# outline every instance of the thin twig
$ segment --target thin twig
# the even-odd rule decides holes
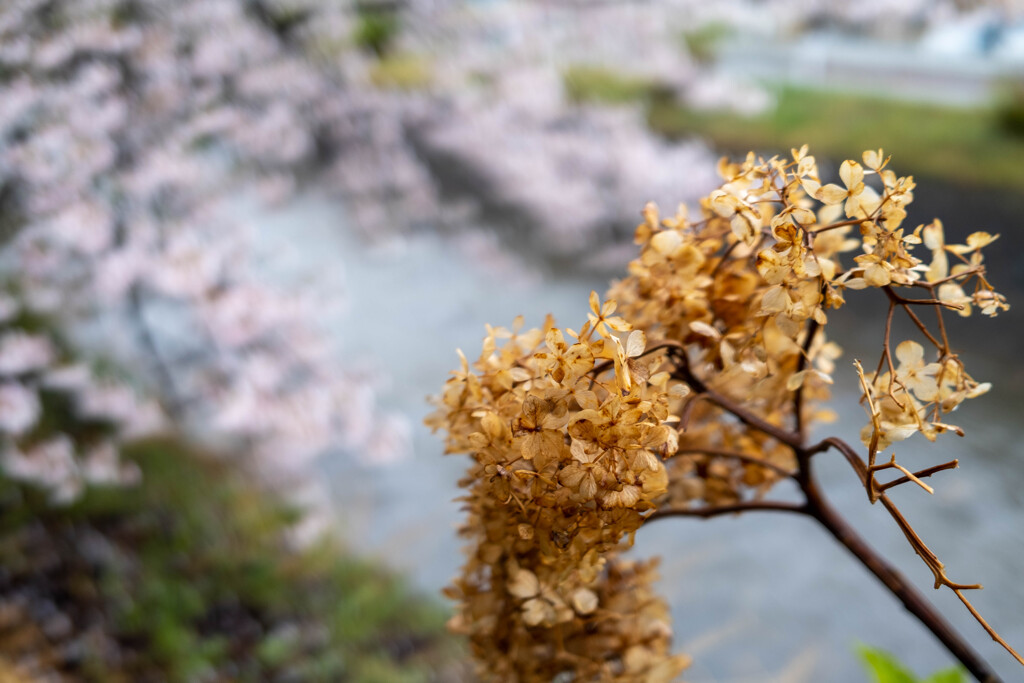
[[[645,524],[657,519],[672,517],[692,517],[707,518],[752,511],[763,511],[786,512],[807,514],[806,505],[775,501],[750,501],[733,504],[693,508],[669,507],[658,509],[645,519]]]
[[[999,644],[1011,654],[1020,664],[1024,665],[1024,658],[1001,637],[987,622],[958,588],[953,591],[965,606],[982,626],[995,642]]]
[[[681,348],[681,343],[670,340],[666,340],[646,349],[635,358],[643,357],[664,349],[676,349]],[[615,365],[613,360],[607,360],[597,364],[586,375],[591,375],[595,378]]]
[[[891,300],[904,305],[939,305],[956,310],[963,310],[963,305],[955,304],[939,299],[915,299],[903,297],[894,291],[890,286],[886,286],[885,289]]]
[[[949,462],[923,469],[912,473],[915,478],[920,479],[928,477],[938,472],[950,469],[954,469],[958,467],[958,460],[954,460]],[[878,491],[884,491],[909,482],[911,478],[904,476],[879,486]]]
[[[996,683],[1000,680],[977,653],[903,576],[861,538],[853,529],[829,504],[814,482],[805,490],[808,500],[808,513],[816,519],[850,552],[885,585],[888,590],[901,601],[905,608],[933,633],[979,682]]]
[[[797,434],[790,432],[779,426],[771,423],[742,407],[736,402],[712,389],[702,380],[692,372],[685,354],[676,353],[672,355],[679,363],[672,376],[686,383],[695,391],[706,396],[706,398],[733,415],[742,422],[758,430],[795,449],[801,448],[801,440]]]
[[[875,218],[871,217],[854,219],[829,224],[811,232],[812,235],[816,235],[825,232],[844,227],[855,225],[859,225],[866,222],[873,222]]]
[[[929,289],[935,286],[961,278],[967,278],[973,275],[983,273],[984,267],[975,267],[931,282],[912,282],[908,284],[911,286]]]
[[[707,398],[706,394],[700,393],[689,399],[684,405],[679,417],[680,417],[679,425],[677,430],[680,434],[685,433],[696,406],[699,401]]]
[[[930,494],[934,494],[934,489],[930,486],[926,484],[912,472],[896,462],[895,455],[894,453],[890,463],[893,468],[897,469],[903,473],[906,480],[914,483]],[[881,488],[878,490],[885,490]]]

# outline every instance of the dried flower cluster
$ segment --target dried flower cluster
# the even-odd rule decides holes
[[[590,318],[578,332],[558,329],[549,318],[544,328],[526,331],[491,328],[474,375],[463,358],[463,368],[446,386],[440,409],[431,424],[448,429],[448,451],[473,453],[475,462],[465,482],[470,520],[463,533],[475,542],[463,577],[450,592],[462,603],[454,626],[470,636],[477,655],[495,680],[549,680],[560,671],[573,670],[583,677],[632,681],[670,680],[686,662],[668,654],[669,627],[666,605],[650,594],[651,566],[624,565],[612,559],[666,490],[667,478],[661,458],[676,451],[676,430],[664,423],[669,415],[668,374],[651,372],[664,361],[658,354],[640,358],[645,346],[644,332],[635,330],[622,342],[614,332],[629,329],[610,303],[601,304],[593,294]]]
[[[842,350],[825,336],[829,310],[841,308],[849,290],[883,289],[889,300],[889,315],[879,369],[864,377],[864,398],[873,416],[862,436],[873,452],[918,432],[933,440],[939,432],[959,429],[943,422],[943,416],[989,387],[972,380],[942,334],[941,341],[930,333],[910,306],[935,305],[969,316],[972,303],[990,316],[1008,307],[985,278],[980,248],[996,238],[986,233],[973,233],[964,245],[945,245],[940,221],[908,231],[902,225],[915,183],[892,172],[880,150],[864,152],[862,162],[847,160],[840,167],[841,184],[822,184],[814,158],[805,149],[793,150],[791,159],[758,160],[751,154],[742,164],[721,164],[724,184],[702,201],[700,217],[690,221],[684,206],[674,217],[660,221],[656,208],[648,205],[636,235],[642,255],[629,266],[630,276],[613,287],[609,296],[620,301],[625,318],[657,340],[678,343],[679,378],[701,377],[708,388],[734,401],[768,423],[782,427],[793,425],[802,436],[813,421],[828,421],[835,416],[820,404],[828,399],[834,362]],[[764,431],[725,417],[728,410],[695,391],[679,409],[684,421],[679,450],[685,455],[672,461],[672,496],[679,502],[701,500],[715,504],[739,501],[749,487],[761,491],[797,466],[793,450]],[[935,362],[925,365],[923,346],[910,339],[891,349],[888,331],[897,306],[911,318],[936,352]],[[930,300],[910,300],[895,292],[898,287],[929,291]],[[929,252],[921,259],[913,251],[923,243]],[[716,458],[716,450],[746,457]],[[975,285],[971,297],[963,292],[968,283]],[[959,262],[950,269],[949,254]],[[840,255],[852,254],[845,266]]]
[[[569,671],[579,680],[647,681],[672,679],[687,661],[669,654],[665,606],[647,592],[621,582],[616,556],[646,519],[674,514],[708,516],[745,509],[784,509],[812,515],[849,544],[811,476],[811,455],[842,443],[804,444],[809,424],[833,417],[824,407],[839,347],[824,336],[830,310],[841,308],[850,290],[879,289],[888,303],[884,342],[877,369],[867,373],[856,363],[870,420],[863,433],[868,464],[852,455],[872,502],[881,498],[905,531],[910,527],[884,494],[885,487],[931,475],[949,464],[915,475],[895,462],[875,465],[876,452],[917,432],[930,439],[958,428],[945,422],[945,415],[988,388],[972,379],[950,347],[940,317],[944,309],[995,315],[1008,305],[987,281],[980,249],[996,237],[974,232],[964,245],[946,245],[939,221],[910,230],[902,226],[915,183],[890,171],[880,149],[841,164],[840,184],[824,184],[806,147],[788,157],[719,164],[724,183],[701,201],[699,217],[690,218],[685,207],[666,220],[649,204],[635,236],[642,252],[603,303],[592,293],[588,320],[578,332],[558,329],[552,320],[529,332],[490,327],[474,372],[465,360],[447,384],[428,425],[447,431],[447,452],[472,454],[473,463],[465,480],[469,560],[449,595],[460,602],[454,626],[469,635],[484,674],[494,680],[539,681]],[[928,360],[920,342],[909,339],[892,348],[890,329],[897,308],[910,318],[934,352]],[[808,498],[804,506],[760,500],[772,484],[794,479]],[[965,599],[920,538],[906,534],[941,582]],[[939,314],[939,333],[933,334],[913,309],[934,308]],[[880,486],[875,474],[890,467],[905,473],[904,479]],[[926,291],[926,299],[897,292]]]

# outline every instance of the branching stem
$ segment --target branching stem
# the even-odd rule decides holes
[[[763,511],[790,512],[810,514],[804,505],[775,501],[751,501],[733,504],[695,508],[660,508],[646,518],[645,524],[657,519],[671,517],[691,517],[708,518],[751,511]]]
[[[1001,679],[915,587],[894,567],[859,536],[852,527],[828,502],[813,474],[812,459],[814,455],[835,448],[850,463],[872,502],[880,501],[903,533],[912,547],[934,574],[936,589],[945,586],[953,591],[988,634],[1023,665],[1024,660],[982,617],[964,595],[962,591],[981,587],[953,582],[946,576],[943,564],[925,543],[885,492],[889,489],[912,481],[924,486],[920,479],[959,465],[955,460],[912,473],[892,463],[870,468],[852,446],[833,436],[813,445],[805,445],[800,420],[792,431],[767,421],[730,398],[719,393],[694,373],[682,348],[672,348],[670,354],[677,364],[672,376],[686,383],[705,400],[710,401],[740,421],[788,446],[793,450],[798,466],[795,472],[784,470],[745,454],[696,448],[680,451],[681,455],[700,453],[756,463],[796,481],[805,500],[801,503],[774,501],[747,501],[726,505],[690,508],[668,507],[656,510],[646,521],[670,517],[690,517],[707,518],[752,511],[791,512],[813,517],[896,597],[947,649],[977,680],[983,683],[999,683]],[[877,468],[899,468],[906,475],[880,486],[873,477]],[[890,293],[890,317],[895,307],[904,303]],[[809,349],[816,328],[809,326],[805,349]],[[799,414],[801,400],[799,391],[794,394],[794,406]]]

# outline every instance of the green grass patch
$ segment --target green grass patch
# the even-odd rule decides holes
[[[394,12],[383,9],[377,10],[367,9],[359,12],[357,23],[354,31],[353,38],[357,46],[376,55],[378,58],[382,58],[390,52],[400,33],[401,27],[398,17]]]
[[[431,85],[433,76],[429,63],[419,56],[405,54],[385,56],[370,67],[369,76],[371,83],[377,87],[385,89],[409,91],[425,90]]]
[[[1020,190],[1024,188],[1024,140],[1007,135],[998,124],[994,110],[949,108],[930,104],[902,102],[873,97],[786,87],[778,91],[778,107],[764,114],[751,117],[723,111],[694,111],[667,100],[653,99],[648,110],[648,122],[653,130],[669,137],[703,136],[717,147],[732,153],[742,153],[751,149],[767,153],[781,152],[808,143],[815,154],[836,160],[850,158],[859,160],[862,150],[881,147],[893,157],[893,165],[897,172],[939,179],[966,186],[984,186]]]
[[[0,603],[9,604],[27,598],[26,619],[15,620],[16,628],[0,624],[0,661],[24,659],[34,605],[54,605],[72,624],[58,650],[85,654],[74,659],[51,658],[53,669],[83,681],[335,681],[412,683],[454,679],[442,673],[459,669],[460,648],[444,629],[445,611],[431,600],[418,596],[388,571],[350,555],[329,541],[299,551],[286,542],[287,533],[299,516],[296,510],[228,464],[173,439],[138,443],[126,452],[143,470],[142,485],[130,488],[93,488],[69,508],[49,506],[43,493],[0,476],[0,564],[7,572],[0,577]]]
[[[575,103],[622,104],[647,101],[658,91],[660,85],[654,80],[624,73],[603,67],[590,65],[574,65],[565,69],[562,75],[564,87],[569,100]]]
[[[694,29],[684,31],[680,37],[682,46],[698,64],[709,65],[713,63],[717,56],[717,51],[722,41],[730,36],[733,31],[728,24],[721,22],[711,22]]]

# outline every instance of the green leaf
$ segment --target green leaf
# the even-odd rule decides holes
[[[895,656],[886,651],[866,645],[857,646],[858,654],[868,672],[873,683],[966,683],[965,673],[961,667],[956,666],[936,672],[925,679],[919,679],[911,672],[904,667]]]
[[[874,683],[918,683],[917,677],[906,669],[894,656],[883,650],[860,644],[857,649],[859,655]]]
[[[925,683],[966,683],[966,679],[964,671],[961,667],[952,667],[934,673],[922,682]]]

